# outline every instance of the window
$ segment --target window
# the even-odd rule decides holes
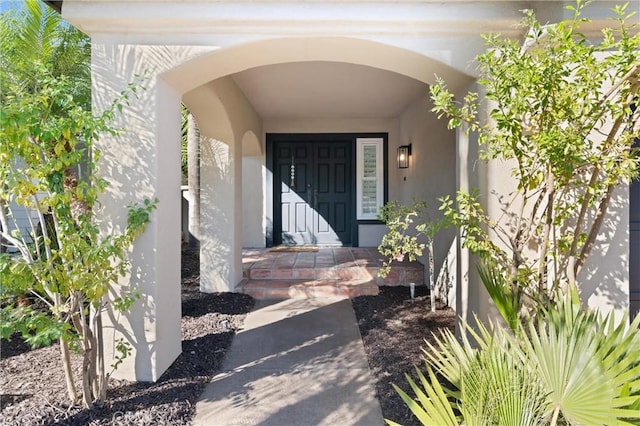
[[[357,185],[356,189],[357,203],[357,220],[373,220],[377,219],[377,214],[383,203],[384,190],[383,171],[383,138],[358,138],[356,143],[357,149],[357,163],[356,167],[357,177]]]

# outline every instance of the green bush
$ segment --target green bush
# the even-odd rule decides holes
[[[435,345],[428,344],[424,351],[427,362],[426,369],[429,380],[422,374],[418,385],[407,376],[416,400],[400,389],[396,388],[413,413],[424,425],[508,425],[571,424],[626,425],[640,423],[640,335],[638,331],[640,315],[629,326],[625,318],[617,322],[612,315],[604,318],[597,313],[581,307],[575,290],[560,298],[558,305],[518,324],[515,330],[493,324],[487,327],[477,320],[475,326],[464,325],[466,332],[460,342],[450,331],[443,332]],[[442,385],[434,372],[442,377]]]

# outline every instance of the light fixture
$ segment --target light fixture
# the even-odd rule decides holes
[[[409,157],[411,154],[411,144],[407,145],[403,145],[398,147],[397,154],[397,161],[398,167],[399,169],[408,168],[409,166]]]

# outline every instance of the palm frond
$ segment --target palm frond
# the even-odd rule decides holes
[[[476,324],[472,327],[465,323],[461,340],[445,330],[423,349],[430,380],[426,380],[422,374],[419,385],[408,379],[416,400],[411,399],[404,392],[404,401],[424,424],[440,424],[433,422],[434,413],[445,413],[433,401],[448,402],[450,409],[459,411],[462,421],[467,425],[599,424],[638,424],[640,417],[640,316],[630,324],[610,316],[603,318],[597,313],[583,308],[576,297],[576,292],[570,289],[565,295],[556,295],[557,303],[540,311],[535,319],[529,318],[513,333],[509,328],[490,323],[486,326],[476,318]],[[451,385],[439,387],[443,395],[435,392],[436,371]]]
[[[41,81],[43,70],[54,77],[65,76],[71,78],[74,83],[71,93],[77,104],[88,110],[90,106],[90,66],[91,50],[89,38],[63,20],[60,15],[37,0],[27,0],[23,9],[4,12],[0,26],[0,74],[3,94],[22,91],[31,92],[37,91]]]
[[[496,267],[486,265],[482,266],[479,265],[477,268],[480,278],[496,307],[511,329],[515,331],[518,327],[520,306],[520,299],[518,294],[508,284],[505,278]]]
[[[404,391],[394,384],[393,386],[405,403],[420,422],[425,425],[430,425],[455,426],[459,424],[457,419],[445,392],[431,369],[427,366],[427,370],[429,377],[428,381],[420,370],[416,368],[420,383],[419,386],[410,376],[406,375],[406,379],[417,399],[417,401],[413,399]]]
[[[588,424],[617,424],[619,418],[639,418],[640,412],[629,407],[634,404],[634,397],[622,395],[624,383],[638,384],[640,371],[637,367],[639,352],[637,322],[628,328],[623,322],[615,328],[612,323],[613,318],[601,319],[597,313],[583,309],[574,301],[570,291],[566,296],[560,297],[556,309],[549,309],[546,315],[539,320],[536,326],[530,322],[528,336],[523,336],[523,348],[529,354],[533,372],[548,392],[547,403],[547,414],[551,416],[556,413],[569,423]]]

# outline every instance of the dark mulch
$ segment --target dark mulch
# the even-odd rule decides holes
[[[0,391],[2,409],[0,419],[0,424],[15,425],[58,424],[69,425],[189,425],[195,410],[195,404],[204,387],[219,369],[225,352],[230,345],[236,330],[241,328],[247,312],[252,308],[254,301],[250,296],[233,293],[204,294],[199,292],[199,261],[197,255],[183,251],[182,288],[182,353],[156,383],[137,383],[120,380],[110,380],[107,403],[89,410],[67,404],[63,375],[59,369],[60,360],[58,344],[32,351],[17,338],[0,342]]]
[[[415,366],[422,367],[424,363],[421,350],[425,345],[425,340],[433,341],[433,333],[439,334],[439,330],[444,329],[454,330],[455,316],[453,311],[438,304],[435,312],[430,311],[430,300],[426,286],[416,287],[415,298],[412,302],[408,287],[381,287],[379,296],[365,296],[352,299],[370,368],[376,382],[376,391],[384,417],[406,426],[420,424],[413,416],[390,384],[396,384],[411,395],[410,390],[404,375],[408,373],[416,380]]]
[[[59,368],[59,350],[58,345],[32,350],[17,338],[0,342],[0,424],[15,425],[55,424],[78,425],[189,425],[195,410],[195,404],[204,387],[217,372],[236,331],[241,328],[246,314],[253,305],[253,300],[246,295],[230,293],[204,294],[199,292],[199,261],[197,256],[185,251],[183,255],[182,286],[182,353],[165,374],[155,383],[136,383],[120,380],[110,380],[107,403],[89,410],[67,405],[64,381]],[[443,328],[453,328],[454,314],[450,309],[440,309],[434,313],[429,312],[429,300],[424,287],[416,287],[416,298],[411,302],[408,287],[382,287],[379,296],[368,296],[352,299],[371,370],[376,381],[376,390],[385,417],[405,425],[418,425],[390,385],[394,383],[406,389],[405,373],[412,374],[413,366],[422,364],[420,349],[433,331]]]

